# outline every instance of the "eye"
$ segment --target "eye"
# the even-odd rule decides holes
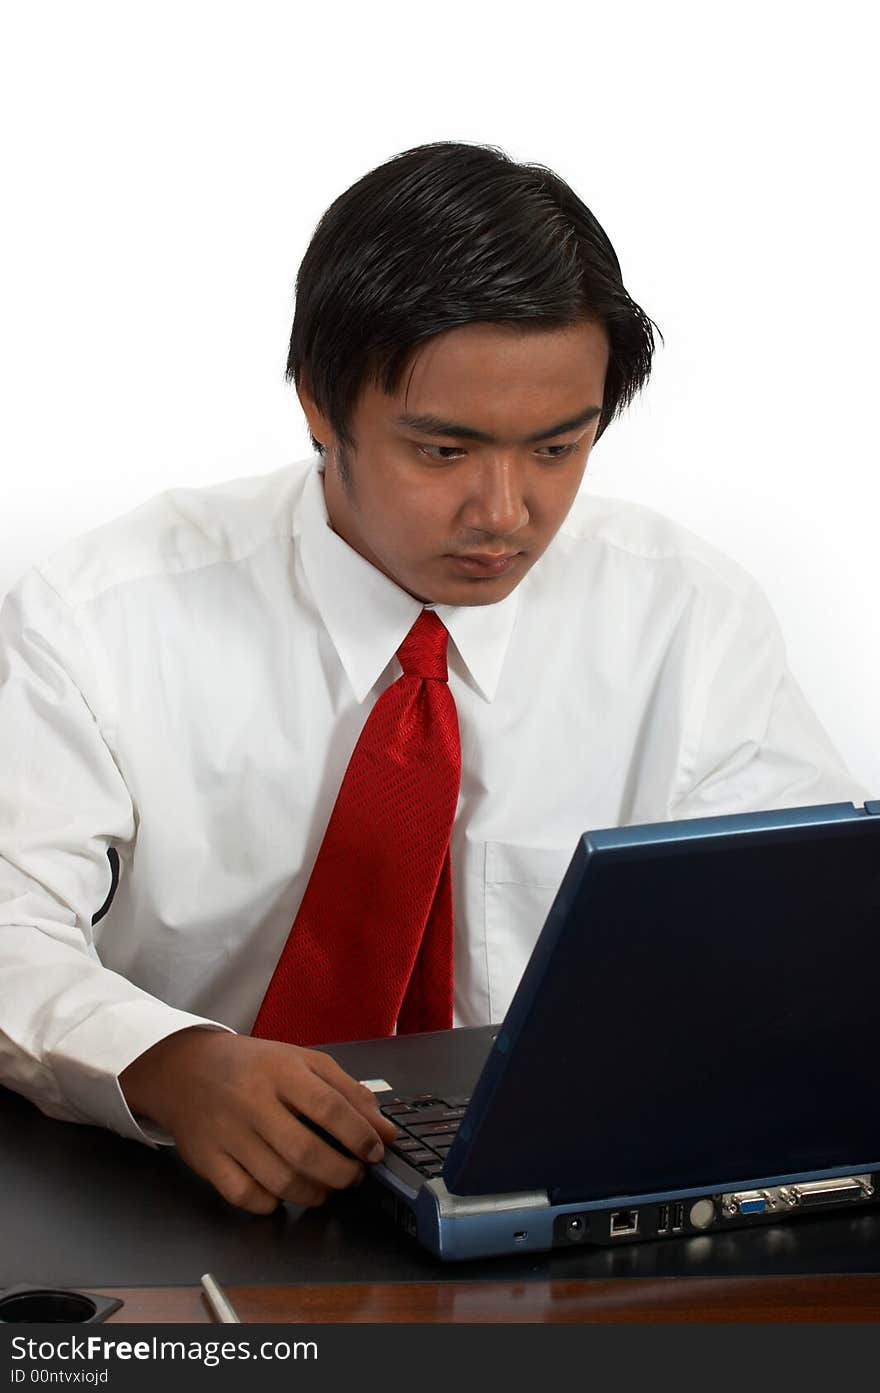
[[[546,457],[553,459],[565,458],[573,454],[577,449],[581,442],[579,441],[568,444],[551,446],[542,448],[547,450],[559,452]]]
[[[416,450],[425,457],[441,462],[446,461],[459,457],[463,452],[460,447],[433,445],[417,445]],[[575,453],[581,442],[578,441],[566,444],[541,447],[535,452],[544,458],[555,459],[566,458]]]
[[[417,451],[431,459],[442,461],[461,454],[462,453],[459,447],[436,446],[416,446]],[[440,453],[431,453],[435,451]]]

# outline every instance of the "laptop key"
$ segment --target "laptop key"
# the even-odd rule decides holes
[[[466,1109],[470,1101],[470,1095],[444,1095],[444,1101],[448,1107],[452,1107]]]
[[[414,1135],[428,1139],[436,1135],[453,1134],[457,1131],[459,1123],[456,1119],[455,1121],[440,1121],[421,1124],[411,1124],[410,1129]]]
[[[415,1150],[406,1153],[406,1160],[411,1163],[416,1164],[420,1169],[422,1163],[426,1162],[431,1163],[435,1163],[437,1159],[435,1154],[426,1148]]]
[[[392,1095],[381,1100],[380,1107],[382,1111],[391,1111],[401,1109],[409,1109],[444,1102],[431,1094],[413,1096],[405,1095]]]
[[[423,1143],[417,1138],[404,1135],[387,1144],[390,1150],[402,1153],[423,1149]]]
[[[431,1107],[421,1107],[407,1114],[397,1113],[393,1114],[393,1120],[401,1122],[408,1127],[418,1124],[437,1121],[458,1120],[463,1116],[463,1110],[450,1109],[441,1103]]]

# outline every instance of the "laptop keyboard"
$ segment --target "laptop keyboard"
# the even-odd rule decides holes
[[[429,1178],[440,1174],[448,1151],[453,1141],[460,1122],[465,1113],[470,1098],[463,1095],[451,1095],[441,1098],[431,1095],[419,1095],[410,1097],[395,1097],[380,1105],[380,1111],[394,1123],[400,1133],[395,1141],[388,1143],[386,1149],[398,1155],[422,1174]]]

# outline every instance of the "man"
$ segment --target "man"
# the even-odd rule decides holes
[[[639,507],[577,494],[593,444],[649,377],[652,324],[625,291],[616,254],[591,213],[556,175],[482,147],[442,142],[406,152],[363,177],[321,219],[300,269],[289,363],[318,458],[263,478],[164,494],[31,571],[5,601],[2,623],[0,867],[0,1078],[55,1117],[99,1122],[142,1141],[168,1141],[231,1202],[260,1214],[284,1199],[310,1206],[354,1182],[394,1135],[368,1091],[313,1045],[362,1034],[501,1019],[579,835],[585,828],[862,797],[787,673],[780,633],[760,591],[739,568],[668,521]]]

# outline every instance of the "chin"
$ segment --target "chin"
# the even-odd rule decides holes
[[[422,598],[423,602],[452,607],[474,607],[485,606],[497,603],[507,598],[524,577],[520,576],[513,580],[501,577],[497,582],[467,582],[442,584],[435,587],[430,599],[416,594],[416,598]]]

